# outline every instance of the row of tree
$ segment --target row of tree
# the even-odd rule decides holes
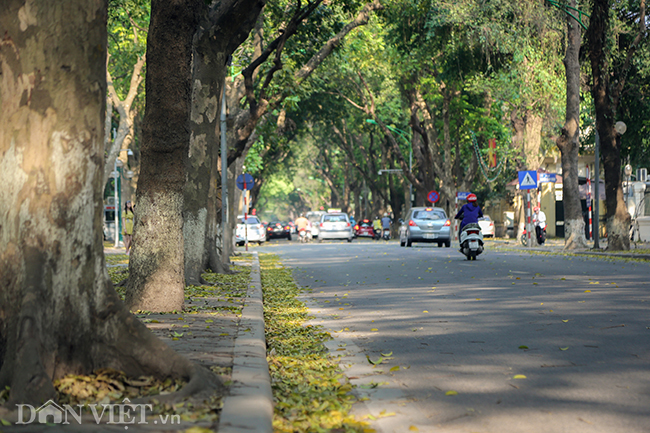
[[[384,8],[364,29],[354,34],[345,46],[327,60],[297,105],[286,113],[286,118],[293,120],[294,128],[281,145],[276,131],[261,138],[277,146],[275,155],[291,155],[291,146],[302,146],[307,142],[318,142],[317,155],[308,161],[330,190],[329,204],[366,216],[388,206],[399,213],[407,208],[409,184],[414,188],[416,204],[423,205],[431,188],[441,192],[440,204],[450,209],[457,191],[477,191],[482,199],[504,197],[506,183],[516,177],[516,171],[539,169],[545,154],[559,154],[562,164],[567,249],[587,247],[578,186],[578,155],[581,150],[593,151],[596,129],[599,133],[606,186],[606,217],[609,249],[629,249],[629,216],[624,203],[621,179],[621,158],[629,157],[632,163],[647,164],[650,160],[648,140],[644,135],[645,122],[638,119],[647,110],[646,93],[647,56],[645,2],[610,3],[596,0],[583,6],[573,2],[540,1],[523,3],[501,0],[487,2],[467,0],[442,5],[429,0],[407,1],[388,1]],[[613,124],[619,119],[635,126],[626,135],[627,147],[622,148]],[[497,167],[490,167],[487,162],[489,138],[496,138]],[[273,164],[263,164],[258,176],[263,180],[273,176]],[[403,175],[376,175],[382,169],[401,170]],[[251,160],[260,156],[253,148]]]
[[[303,154],[341,207],[361,207],[361,197],[374,197],[373,212],[387,204],[399,210],[408,202],[407,183],[396,176],[375,176],[379,169],[401,169],[420,201],[433,185],[441,192],[443,202],[450,202],[456,191],[475,187],[480,176],[492,176],[483,161],[487,138],[498,138],[497,159],[511,161],[509,170],[534,167],[544,143],[541,132],[564,111],[567,117],[557,144],[562,154],[568,220],[574,221],[569,244],[582,245],[576,207],[580,85],[591,91],[605,164],[609,248],[626,248],[629,217],[623,210],[620,172],[621,148],[612,125],[625,98],[646,109],[637,89],[643,89],[645,41],[645,1],[611,4],[605,0],[593,0],[585,44],[581,41],[579,25],[587,19],[574,4],[561,10],[541,2],[467,0],[443,5],[431,0],[358,1],[174,0],[132,0],[50,2],[11,0],[0,12],[0,28],[6,29],[0,47],[0,149],[6,189],[1,205],[0,386],[11,386],[11,402],[42,402],[53,395],[52,380],[68,373],[86,373],[100,367],[113,367],[133,375],[150,374],[190,378],[184,394],[221,387],[216,377],[169,351],[128,310],[170,311],[183,309],[185,285],[198,283],[205,268],[227,271],[237,195],[231,194],[229,221],[221,221],[219,136],[222,94],[227,99],[228,192],[246,159],[256,162],[260,188],[295,151],[296,141],[308,137],[315,154]],[[103,189],[114,161],[128,147],[136,147],[139,166],[133,251],[125,305],[119,300],[106,274],[102,246]],[[588,54],[589,62],[581,62],[579,46]],[[355,38],[345,46],[341,42],[354,32]],[[557,100],[566,95],[566,110]],[[559,70],[563,54],[566,73]]]
[[[232,0],[208,2],[200,0],[152,0],[151,5],[137,0],[53,2],[12,0],[0,12],[0,26],[5,32],[0,49],[2,101],[0,148],[8,193],[2,203],[2,296],[0,300],[0,385],[11,387],[10,402],[40,403],[54,396],[52,380],[69,373],[84,374],[105,366],[121,370],[132,376],[151,374],[161,377],[184,377],[191,382],[174,398],[208,389],[222,389],[216,376],[178,356],[150,334],[128,310],[171,311],[183,309],[185,282],[199,281],[203,269],[226,269],[231,241],[221,238],[218,141],[222,91],[230,102],[227,163],[233,180],[254,140],[257,128],[271,111],[281,111],[301,85],[353,29],[366,24],[372,12],[381,8],[380,2],[277,1],[267,5],[265,0]],[[130,259],[126,304],[120,302],[105,269],[102,239],[103,189],[112,160],[131,144],[138,146],[139,168],[133,250]],[[240,75],[229,77],[228,59],[239,48]],[[146,56],[144,110],[133,95],[138,93]],[[107,17],[113,49],[108,60],[118,67],[107,69]],[[291,59],[284,54],[288,46],[293,46]],[[145,112],[138,126],[137,112]]]

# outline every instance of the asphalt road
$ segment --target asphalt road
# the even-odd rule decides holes
[[[598,258],[539,255],[490,248],[474,262],[469,262],[453,248],[439,248],[434,244],[403,248],[396,242],[354,240],[351,244],[340,242],[302,244],[279,241],[268,243],[258,251],[279,254],[286,266],[292,267],[298,284],[312,289],[305,298],[317,322],[336,337],[329,345],[333,354],[342,356],[341,365],[352,380],[371,398],[354,410],[359,414],[372,414],[372,425],[382,431],[531,433],[586,432],[650,432],[650,264]]]

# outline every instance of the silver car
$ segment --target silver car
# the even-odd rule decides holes
[[[249,242],[256,242],[260,245],[267,240],[266,237],[266,231],[264,227],[256,216],[247,215],[246,224],[244,224],[244,215],[238,216],[236,232],[236,241],[237,245],[244,245],[247,236]]]
[[[349,242],[351,242],[354,236],[353,230],[348,215],[345,213],[327,213],[323,215],[322,214],[319,226],[318,241],[320,242],[325,239],[345,239]]]
[[[410,211],[406,220],[400,220],[401,223],[399,232],[400,240],[400,246],[404,246],[411,247],[413,242],[419,242],[438,243],[439,247],[445,246],[450,248],[451,242],[451,222],[443,208],[427,207],[414,207]]]

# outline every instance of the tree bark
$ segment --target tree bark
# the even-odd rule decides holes
[[[137,111],[133,106],[133,103],[138,94],[139,88],[143,78],[141,73],[145,63],[145,56],[139,58],[133,68],[129,90],[124,100],[120,100],[114,87],[113,86],[111,74],[107,70],[107,84],[108,88],[107,107],[111,108],[109,112],[107,109],[105,139],[105,147],[107,151],[107,156],[104,171],[104,184],[107,183],[117,158],[121,159],[127,168],[128,156],[119,151],[128,149],[134,138],[134,124]],[[113,108],[116,108],[120,116],[116,138],[111,142],[111,120]]]
[[[191,128],[192,132],[189,151],[188,178],[184,193],[184,226],[183,231],[185,254],[185,282],[189,285],[205,284],[200,274],[208,267],[217,272],[228,272],[221,255],[223,248],[218,249],[219,244],[223,245],[221,239],[221,209],[216,207],[217,192],[221,189],[220,162],[220,130],[221,96],[227,71],[227,58],[246,39],[266,0],[231,0],[227,2],[213,3],[213,7],[204,9],[200,25],[194,38]]]
[[[566,108],[565,123],[561,133],[556,142],[557,146],[561,153],[563,192],[563,200],[565,223],[565,250],[587,248],[587,242],[585,237],[584,222],[579,194],[578,169],[579,145],[580,93],[580,69],[579,54],[581,38],[580,25],[571,15],[567,13],[567,44],[564,62],[566,74]],[[570,0],[569,6],[575,8],[577,0]]]
[[[0,113],[0,174],[5,190],[0,210],[3,216],[0,240],[0,388],[10,387],[9,404],[22,403],[38,405],[56,395],[51,381],[67,374],[88,374],[99,368],[114,368],[134,377],[146,375],[192,379],[187,392],[207,385],[219,387],[216,376],[191,364],[153,336],[139,320],[130,314],[115,292],[106,272],[102,238],[104,139],[104,109],[106,90],[106,1],[69,0],[64,2],[12,0],[0,10],[0,27],[4,32],[0,50],[0,102],[2,106]]]
[[[609,32],[609,24],[610,4],[609,0],[594,0],[590,23],[587,34],[588,38],[589,54],[592,70],[592,84],[591,91],[594,102],[596,114],[596,128],[599,134],[605,177],[606,209],[606,222],[608,243],[607,250],[628,250],[630,246],[629,231],[631,218],[624,201],[622,188],[620,148],[617,134],[614,128],[620,93],[625,82],[625,74],[618,74],[614,82],[610,82],[610,77],[615,71],[610,70],[607,52],[607,40]],[[645,1],[641,0],[641,7],[641,33],[645,33]],[[630,54],[634,52],[636,43],[632,45]]]
[[[141,173],[136,198],[133,246],[129,264],[130,277],[128,281],[125,302],[132,311],[143,310],[158,312],[182,310],[184,306],[184,289],[183,196],[190,141],[190,130],[192,40],[198,23],[203,2],[199,0],[152,0],[151,19],[147,43],[146,109],[143,125]]]

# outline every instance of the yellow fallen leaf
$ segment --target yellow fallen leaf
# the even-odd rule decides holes
[[[376,328],[372,328],[371,331],[374,332],[375,332],[379,330]]]
[[[583,292],[588,293],[592,292],[590,291],[592,290],[586,290]]]
[[[522,374],[518,374],[513,377],[515,379],[524,379],[528,378],[526,376]]]
[[[566,347],[562,348],[561,346],[560,350],[563,351],[565,351],[569,349],[569,347]]]
[[[419,430],[416,426],[412,425],[410,426],[409,427],[409,431],[418,432]]]
[[[395,366],[393,367],[388,371],[392,372],[397,371],[401,368],[399,366]]]
[[[429,311],[428,310],[424,310],[423,313],[429,313]]]
[[[566,320],[562,320],[562,322],[566,323],[570,320],[567,319]]]
[[[344,310],[344,308],[342,307],[340,308],[338,309],[340,310]]]
[[[589,284],[601,284],[597,281],[593,282],[589,282]]]
[[[449,396],[458,395],[458,392],[453,390],[450,390],[445,393],[446,396]]]
[[[476,298],[476,300],[481,300],[481,298]]]

